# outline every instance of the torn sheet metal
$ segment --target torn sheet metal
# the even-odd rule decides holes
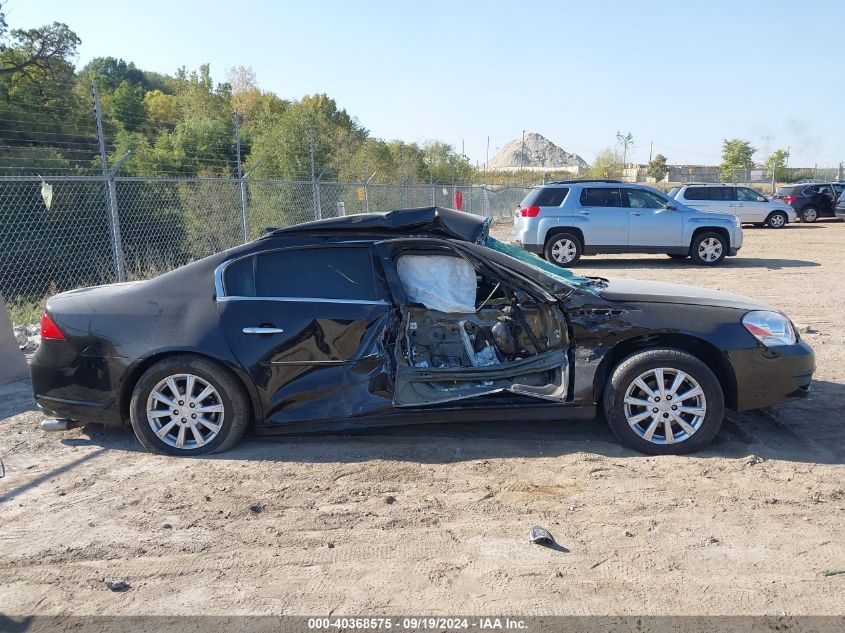
[[[471,313],[475,312],[477,280],[474,267],[465,259],[458,257],[435,255],[403,255],[397,261],[397,272],[410,301],[421,304],[430,309],[446,313]]]

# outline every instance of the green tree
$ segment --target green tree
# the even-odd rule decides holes
[[[757,150],[747,141],[735,138],[733,139],[723,139],[722,162],[720,167],[722,181],[733,181],[735,169],[750,169],[753,165],[753,155]]]
[[[590,177],[604,179],[621,179],[623,166],[622,159],[618,152],[612,148],[607,148],[597,155],[589,172]]]
[[[657,154],[649,163],[647,169],[647,175],[652,178],[657,182],[659,182],[663,180],[668,172],[667,159],[663,154]]]
[[[114,120],[118,122],[125,128],[136,128],[143,125],[146,113],[144,106],[144,97],[141,89],[134,87],[124,80],[116,88],[111,98],[111,115]]]
[[[781,181],[786,178],[786,165],[788,158],[788,152],[782,149],[778,149],[771,154],[766,161],[766,166],[768,174],[773,174],[776,180]]]

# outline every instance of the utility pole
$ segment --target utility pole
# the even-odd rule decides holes
[[[490,141],[490,137],[488,134],[487,138],[486,153],[485,167],[485,171],[489,171],[489,157]]]
[[[114,177],[126,156],[121,159],[111,174],[108,168],[106,149],[102,121],[102,116],[99,93],[97,83],[93,81],[92,90],[101,164],[103,177],[106,188],[106,206],[108,213],[112,245],[113,259],[117,281],[121,282],[125,281],[124,260],[117,205],[116,187]]]
[[[649,161],[650,164],[652,161],[653,145],[653,141],[650,141]]]

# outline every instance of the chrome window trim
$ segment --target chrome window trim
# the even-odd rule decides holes
[[[241,296],[217,296],[217,302],[240,301],[263,301],[286,302],[328,303],[341,304],[374,305],[390,305],[386,300],[373,300],[339,299],[316,297],[263,297]]]

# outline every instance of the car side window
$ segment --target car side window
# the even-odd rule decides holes
[[[737,200],[747,202],[756,202],[758,197],[760,197],[761,194],[749,188],[743,188],[741,187],[736,189],[737,195]]]
[[[261,253],[232,263],[226,268],[224,278],[225,291],[228,296],[317,299],[358,300],[372,301],[382,298],[377,289],[371,253],[368,247],[331,246],[326,247],[291,249]]]
[[[582,189],[580,196],[580,203],[582,207],[622,207],[621,196],[618,188],[588,188],[586,187]]]
[[[716,187],[710,187],[710,200],[717,201],[733,201],[737,200],[736,188],[727,186],[720,186]]]
[[[831,185],[820,185],[815,188],[814,193],[828,194],[832,194],[832,190],[830,186]]]
[[[641,208],[656,209],[665,207],[665,202],[656,195],[648,191],[635,189],[623,189],[624,196],[623,199],[627,201],[627,206],[631,208]]]
[[[801,195],[806,196],[812,196],[815,191],[814,187],[810,186],[808,186],[801,190]]]
[[[687,187],[683,195],[683,197],[687,200],[705,201],[710,199],[709,188],[705,187]]]

